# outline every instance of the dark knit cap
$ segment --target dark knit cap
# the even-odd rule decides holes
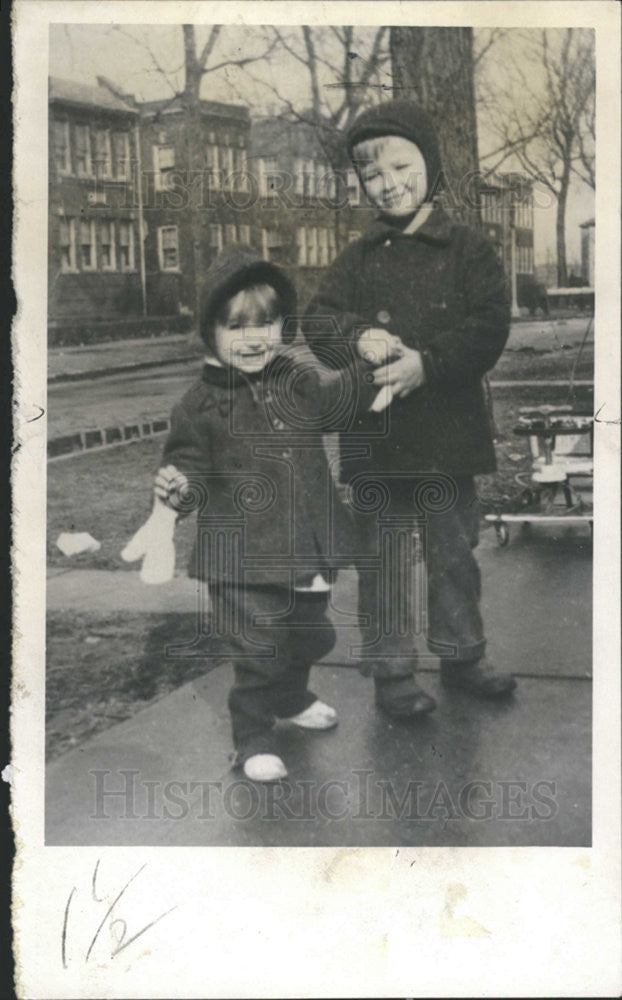
[[[382,136],[394,135],[406,138],[417,145],[425,161],[428,181],[426,200],[430,200],[436,192],[441,179],[442,167],[438,138],[431,118],[424,109],[410,101],[402,99],[397,99],[386,102],[363,111],[349,129],[346,136],[348,153],[358,171],[358,167],[353,156],[353,148],[359,143],[365,140]]]
[[[235,244],[228,247],[219,254],[206,273],[201,299],[200,324],[200,335],[208,347],[214,348],[214,324],[219,311],[226,300],[232,297],[243,288],[256,284],[267,284],[274,288],[281,300],[285,320],[290,319],[283,329],[283,340],[286,344],[295,338],[296,295],[294,287],[283,271],[270,262],[266,261],[255,251],[248,246]]]

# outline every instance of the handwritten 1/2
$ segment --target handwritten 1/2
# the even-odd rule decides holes
[[[146,924],[140,929],[128,937],[128,925],[126,920],[116,915],[114,910],[132,883],[148,865],[143,864],[129,879],[107,908],[106,912],[97,927],[84,956],[84,963],[88,962],[101,932],[108,921],[111,935],[117,939],[111,950],[111,958],[115,957],[165,917],[178,907],[174,906]],[[61,951],[63,968],[68,968],[67,953],[68,933],[71,925],[70,916],[73,901],[78,889],[74,886],[68,896],[64,913],[61,941]],[[95,903],[106,905],[108,899],[99,896],[97,889],[97,881],[100,859],[97,860],[93,871],[91,885],[91,898]]]

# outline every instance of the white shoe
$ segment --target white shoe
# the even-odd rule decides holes
[[[326,730],[332,728],[338,724],[338,716],[336,710],[330,706],[316,699],[307,709],[295,716],[282,720],[294,724],[304,729],[317,730]]]
[[[243,765],[243,770],[246,777],[254,781],[266,782],[277,781],[287,777],[288,773],[284,763],[278,756],[270,754],[257,754],[247,758]]]

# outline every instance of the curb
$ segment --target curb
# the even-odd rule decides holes
[[[56,461],[82,454],[116,447],[151,438],[169,432],[171,419],[167,416],[144,420],[129,424],[90,429],[59,436],[47,442],[47,461]]]

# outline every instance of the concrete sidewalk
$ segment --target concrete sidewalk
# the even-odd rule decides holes
[[[484,612],[490,635],[490,658],[519,674],[519,688],[512,699],[494,704],[441,688],[435,659],[423,659],[422,684],[439,699],[438,712],[414,725],[389,721],[374,708],[372,684],[346,665],[358,635],[347,618],[355,607],[355,575],[342,572],[334,597],[339,638],[337,647],[313,673],[312,690],[339,710],[341,725],[327,734],[312,734],[281,727],[278,745],[291,775],[281,786],[256,788],[230,768],[231,739],[225,698],[232,679],[228,667],[214,670],[59,758],[47,768],[47,844],[306,845],[532,845],[585,846],[590,844],[591,716],[591,553],[587,532],[518,532],[507,549],[498,549],[491,532],[485,533],[479,552],[485,587]],[[145,588],[135,573],[55,572],[48,580],[49,607],[106,613],[116,609],[143,611],[191,611],[197,606],[194,582],[180,579],[163,588]]]

